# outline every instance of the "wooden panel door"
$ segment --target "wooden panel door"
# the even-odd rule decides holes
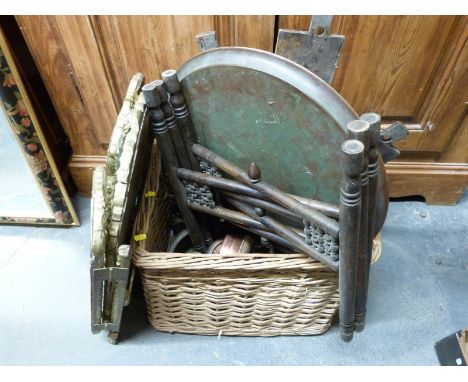
[[[441,151],[447,144],[456,125],[443,123],[441,116],[437,109],[449,88],[456,87],[457,83],[449,80],[466,42],[466,18],[453,16],[348,16],[339,18],[336,32],[345,35],[347,39],[338,71],[333,85],[355,109],[359,114],[371,109],[382,115],[388,123],[396,119],[403,121],[411,128],[410,137],[400,144],[401,149],[408,151]],[[445,110],[450,105],[443,105]]]
[[[468,143],[466,114],[468,95],[468,49],[467,45],[468,29],[468,16],[334,16],[331,33],[345,35],[345,41],[335,77],[332,85],[351,105],[360,114],[371,110],[382,115],[384,127],[397,120],[404,122],[410,129],[410,136],[396,146],[404,153],[397,161],[388,165],[391,196],[423,195],[429,203],[453,204],[459,198],[468,182],[467,150]],[[279,28],[307,30],[312,16],[280,16]]]
[[[391,196],[422,195],[431,203],[455,203],[468,182],[467,69],[468,16],[334,16],[331,32],[343,34],[346,38],[333,85],[358,113],[373,111],[382,114],[385,125],[399,119],[410,127],[410,137],[398,144],[403,153],[399,160],[388,165]],[[221,46],[248,46],[273,52],[277,28],[307,30],[312,16],[17,16],[18,22],[73,148],[74,153],[70,166],[72,174],[81,191],[89,195],[92,168],[103,161],[112,129],[129,80],[136,70],[144,73],[148,81],[159,77],[162,70],[179,67],[183,62],[198,52],[194,38],[197,33],[216,30]]]

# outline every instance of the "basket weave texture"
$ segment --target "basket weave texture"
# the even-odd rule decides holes
[[[152,195],[151,190],[157,194],[153,197],[143,197],[134,226],[134,235],[145,234],[147,239],[133,242],[133,262],[140,270],[147,307],[148,317],[154,328],[161,331],[215,335],[261,336],[321,334],[328,329],[339,305],[338,284],[338,274],[304,254],[249,254],[225,255],[182,253],[167,253],[168,229],[168,205],[166,184],[162,172],[156,143],[152,155],[152,161],[145,188],[144,195]],[[377,260],[381,253],[380,237],[374,241],[373,261]]]

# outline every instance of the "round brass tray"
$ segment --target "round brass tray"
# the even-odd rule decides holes
[[[341,178],[340,163],[340,147],[345,138],[345,130],[348,122],[358,118],[357,114],[334,89],[308,70],[287,59],[268,52],[247,48],[230,47],[209,50],[194,57],[185,63],[178,72],[197,137],[203,145],[239,166],[245,168],[254,160],[262,170],[262,178],[286,192],[331,203],[338,204]],[[385,169],[381,162],[380,171],[378,205],[378,221],[384,221],[388,203]]]

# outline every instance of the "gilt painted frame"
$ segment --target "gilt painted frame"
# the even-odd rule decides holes
[[[79,221],[46,141],[20,75],[5,37],[0,28],[0,106],[6,117],[39,188],[51,212],[51,218],[8,216],[0,216],[0,224],[21,224],[44,225],[78,226]]]

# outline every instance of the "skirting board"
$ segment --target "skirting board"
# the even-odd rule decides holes
[[[389,187],[390,197],[398,197],[418,195],[424,197],[427,204],[438,205],[455,205],[461,197],[468,184],[468,164],[461,163],[405,162],[391,162],[386,165],[387,175],[389,182]]]
[[[421,162],[390,162],[386,166],[389,185],[390,197],[398,197],[419,195],[425,198],[427,204],[448,205],[454,205],[459,200],[468,184],[468,164],[439,163]],[[92,175],[93,169],[97,166],[105,166],[106,157],[102,156],[92,156],[74,155],[69,165],[71,173],[80,193],[86,196],[91,196]]]
[[[94,169],[99,166],[105,166],[106,162],[106,156],[93,156],[77,155],[73,155],[69,165],[69,169],[73,179],[78,189],[79,193],[85,196],[91,196],[92,184],[92,178]]]

